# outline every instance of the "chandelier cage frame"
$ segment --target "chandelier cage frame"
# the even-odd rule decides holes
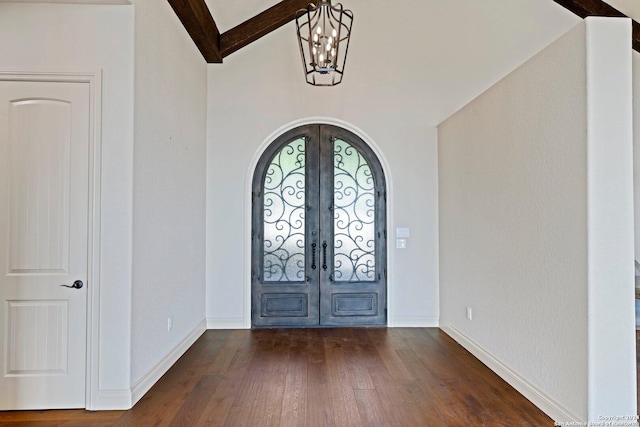
[[[304,73],[307,83],[316,86],[333,86],[342,82],[351,33],[353,18],[353,13],[349,10],[343,8],[342,4],[332,5],[330,0],[318,0],[315,4],[311,3],[304,9],[299,10],[296,14],[296,26]]]

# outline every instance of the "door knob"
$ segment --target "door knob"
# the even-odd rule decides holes
[[[79,289],[83,287],[84,285],[83,281],[79,280],[77,280],[71,285],[59,285],[61,286],[70,288]]]

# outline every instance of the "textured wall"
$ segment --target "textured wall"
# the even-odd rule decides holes
[[[204,320],[205,266],[204,250],[205,211],[206,89],[206,64],[167,2],[143,0],[133,2],[135,7],[135,132],[134,167],[132,335],[132,385],[136,384],[162,360]],[[173,317],[173,330],[167,331],[167,317]]]
[[[598,415],[635,414],[635,390],[628,378],[633,378],[632,238],[631,109],[631,56],[624,21],[586,21],[575,28],[439,126],[441,326],[487,354],[516,376],[531,399],[561,421],[596,419]],[[466,307],[473,308],[473,320],[466,319]],[[610,338],[620,340],[614,352]]]

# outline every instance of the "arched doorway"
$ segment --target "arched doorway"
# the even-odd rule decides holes
[[[252,327],[298,327],[372,325],[386,325],[386,188],[384,175],[379,160],[363,140],[356,135],[337,126],[313,124],[298,127],[281,135],[265,150],[255,169],[252,186],[252,242],[251,257]]]

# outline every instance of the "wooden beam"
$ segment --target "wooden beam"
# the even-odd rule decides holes
[[[167,0],[182,23],[206,61],[209,63],[221,63],[223,57],[220,50],[220,33],[210,12],[204,0]]]
[[[601,0],[554,0],[555,2],[569,10],[582,18],[590,16],[621,17],[626,17],[628,16]],[[632,48],[640,53],[640,24],[634,20],[632,20]]]
[[[222,34],[220,38],[220,49],[223,58],[257,40],[267,34],[281,27],[294,19],[297,11],[305,8],[310,3],[315,3],[315,0],[283,0],[272,7],[231,29]]]

